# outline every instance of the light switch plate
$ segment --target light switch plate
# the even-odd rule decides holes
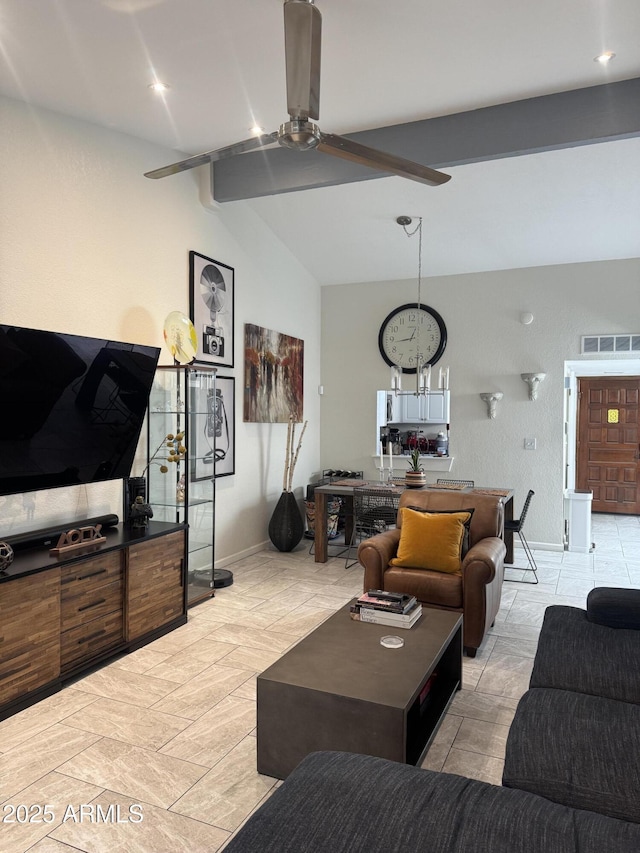
[[[524,441],[524,449],[529,450],[534,450],[536,449],[536,445],[537,443],[535,438],[525,438]]]

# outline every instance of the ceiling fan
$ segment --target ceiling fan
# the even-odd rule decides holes
[[[321,15],[313,0],[284,0],[284,16],[288,121],[281,125],[278,131],[268,134],[261,134],[231,145],[188,158],[173,164],[144,173],[146,177],[157,179],[278,142],[282,146],[300,151],[316,148],[321,152],[342,158],[362,165],[434,186],[447,182],[451,176],[425,166],[361,144],[339,135],[324,133],[308,119],[319,119],[320,62],[321,58]]]

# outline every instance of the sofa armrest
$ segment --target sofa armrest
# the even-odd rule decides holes
[[[504,563],[506,548],[504,543],[499,537],[489,537],[479,541],[469,549],[462,562],[461,567],[463,578],[463,585],[473,582],[487,584],[493,580],[498,570]]]
[[[640,590],[636,589],[597,587],[589,592],[587,599],[587,621],[612,628],[633,629],[640,630]]]
[[[400,538],[400,529],[394,528],[364,540],[358,547],[358,559],[364,568],[364,577],[363,590],[384,589],[384,574],[391,560],[396,555]]]
[[[462,563],[462,584],[464,623],[464,648],[468,656],[475,657],[475,651],[481,644],[487,631],[494,621],[500,606],[501,591],[504,573],[504,560],[506,549],[504,542],[499,537],[488,537],[481,540],[469,549]]]

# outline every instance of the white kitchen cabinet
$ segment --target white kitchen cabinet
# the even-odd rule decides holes
[[[431,392],[427,396],[404,395],[395,397],[392,392],[387,392],[391,397],[392,401],[396,404],[392,413],[392,418],[386,423],[416,424],[420,423],[449,424],[450,400],[450,394],[449,390]]]

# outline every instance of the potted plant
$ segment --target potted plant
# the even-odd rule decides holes
[[[405,473],[405,485],[410,488],[420,488],[426,485],[426,481],[425,474],[420,461],[420,450],[417,446],[410,453],[409,469]]]

